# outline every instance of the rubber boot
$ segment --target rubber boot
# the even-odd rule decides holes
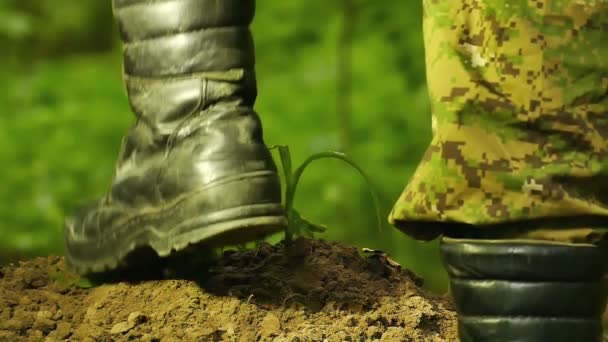
[[[114,11],[124,43],[124,78],[131,106],[138,120],[125,137],[110,190],[103,198],[81,209],[66,221],[65,236],[67,260],[81,273],[101,272],[113,269],[122,264],[128,254],[141,247],[150,247],[161,257],[199,242],[230,244],[253,240],[284,229],[286,221],[282,207],[280,184],[275,165],[263,141],[262,126],[258,116],[252,109],[256,96],[253,41],[249,28],[255,9],[255,0],[179,0],[167,1],[145,0],[113,0]]]
[[[606,304],[606,289],[603,279],[606,262],[606,255],[603,249],[592,245],[582,245],[521,241],[489,240],[465,240],[444,238],[440,248],[443,262],[450,277],[450,284],[458,315],[459,334],[461,341],[490,342],[510,341],[535,342],[573,342],[600,342],[602,337],[601,317]]]

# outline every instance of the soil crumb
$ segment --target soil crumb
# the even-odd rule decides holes
[[[358,248],[315,240],[300,239],[292,246],[262,244],[254,250],[228,251],[211,261],[185,255],[157,267],[149,267],[144,273],[124,273],[112,279],[107,276],[104,284],[90,288],[67,270],[64,260],[59,257],[40,258],[0,268],[0,341],[229,341],[283,341],[287,342],[330,341],[457,341],[456,316],[448,301],[442,297],[431,295],[421,289],[422,280],[411,272],[396,265],[379,252],[364,256]]]

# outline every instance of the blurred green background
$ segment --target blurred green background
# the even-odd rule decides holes
[[[80,203],[100,196],[108,186],[123,133],[133,120],[121,80],[121,46],[112,16],[110,0],[3,0],[0,4],[0,164],[0,262],[50,253],[62,254],[62,224],[64,216]],[[256,19],[253,28],[257,49],[257,67],[260,93],[256,108],[263,118],[267,145],[288,144],[297,165],[312,153],[328,150],[344,150],[372,176],[381,199],[383,220],[417,165],[430,138],[430,112],[425,85],[421,1],[386,0],[382,1],[362,0],[316,1],[293,0],[289,1],[258,1]],[[336,161],[325,161],[314,165],[305,173],[296,198],[296,206],[305,217],[328,226],[328,232],[318,237],[387,251],[401,264],[426,277],[428,288],[438,291],[445,290],[446,279],[437,256],[437,243],[418,243],[387,225],[380,231],[376,228],[373,206],[365,184],[354,171]]]

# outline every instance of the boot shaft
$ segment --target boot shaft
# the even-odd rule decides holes
[[[138,118],[150,126],[157,135],[171,135],[186,117],[201,111],[218,102],[225,102],[235,106],[252,107],[257,94],[254,66],[254,45],[249,26],[253,19],[255,10],[255,0],[183,0],[165,1],[143,0],[113,0],[114,11],[124,45],[124,77],[131,107]]]
[[[255,0],[183,0],[161,1],[139,0],[113,0],[112,3],[115,15],[118,21],[121,37],[124,42],[128,43],[188,32],[199,32],[206,29],[239,27],[246,28],[251,24],[255,11]]]
[[[275,167],[264,144],[261,121],[252,108],[257,94],[254,66],[254,45],[249,26],[253,19],[256,0],[113,0],[113,9],[124,45],[124,78],[131,107],[138,119],[136,125],[126,134],[117,167],[111,199],[130,202],[132,196],[122,190],[128,188],[144,193],[149,190],[149,181],[141,175],[142,170],[164,174],[156,176],[155,194],[149,194],[142,197],[154,205],[181,193],[236,173],[261,169],[274,171]],[[152,171],[166,169],[168,164],[181,165],[168,171]],[[118,186],[122,182],[128,182],[130,186]]]

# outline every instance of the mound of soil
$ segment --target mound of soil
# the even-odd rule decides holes
[[[225,252],[214,260],[185,254],[168,261],[159,262],[155,267],[140,267],[137,274],[130,271],[104,277],[104,284],[90,288],[67,270],[63,259],[58,257],[41,258],[0,269],[0,341],[290,341],[457,341],[455,313],[446,299],[428,294],[421,289],[421,279],[408,270],[403,269],[379,252],[364,256],[358,249],[335,243],[301,239],[288,249],[282,244],[274,246],[262,244],[255,250]]]

